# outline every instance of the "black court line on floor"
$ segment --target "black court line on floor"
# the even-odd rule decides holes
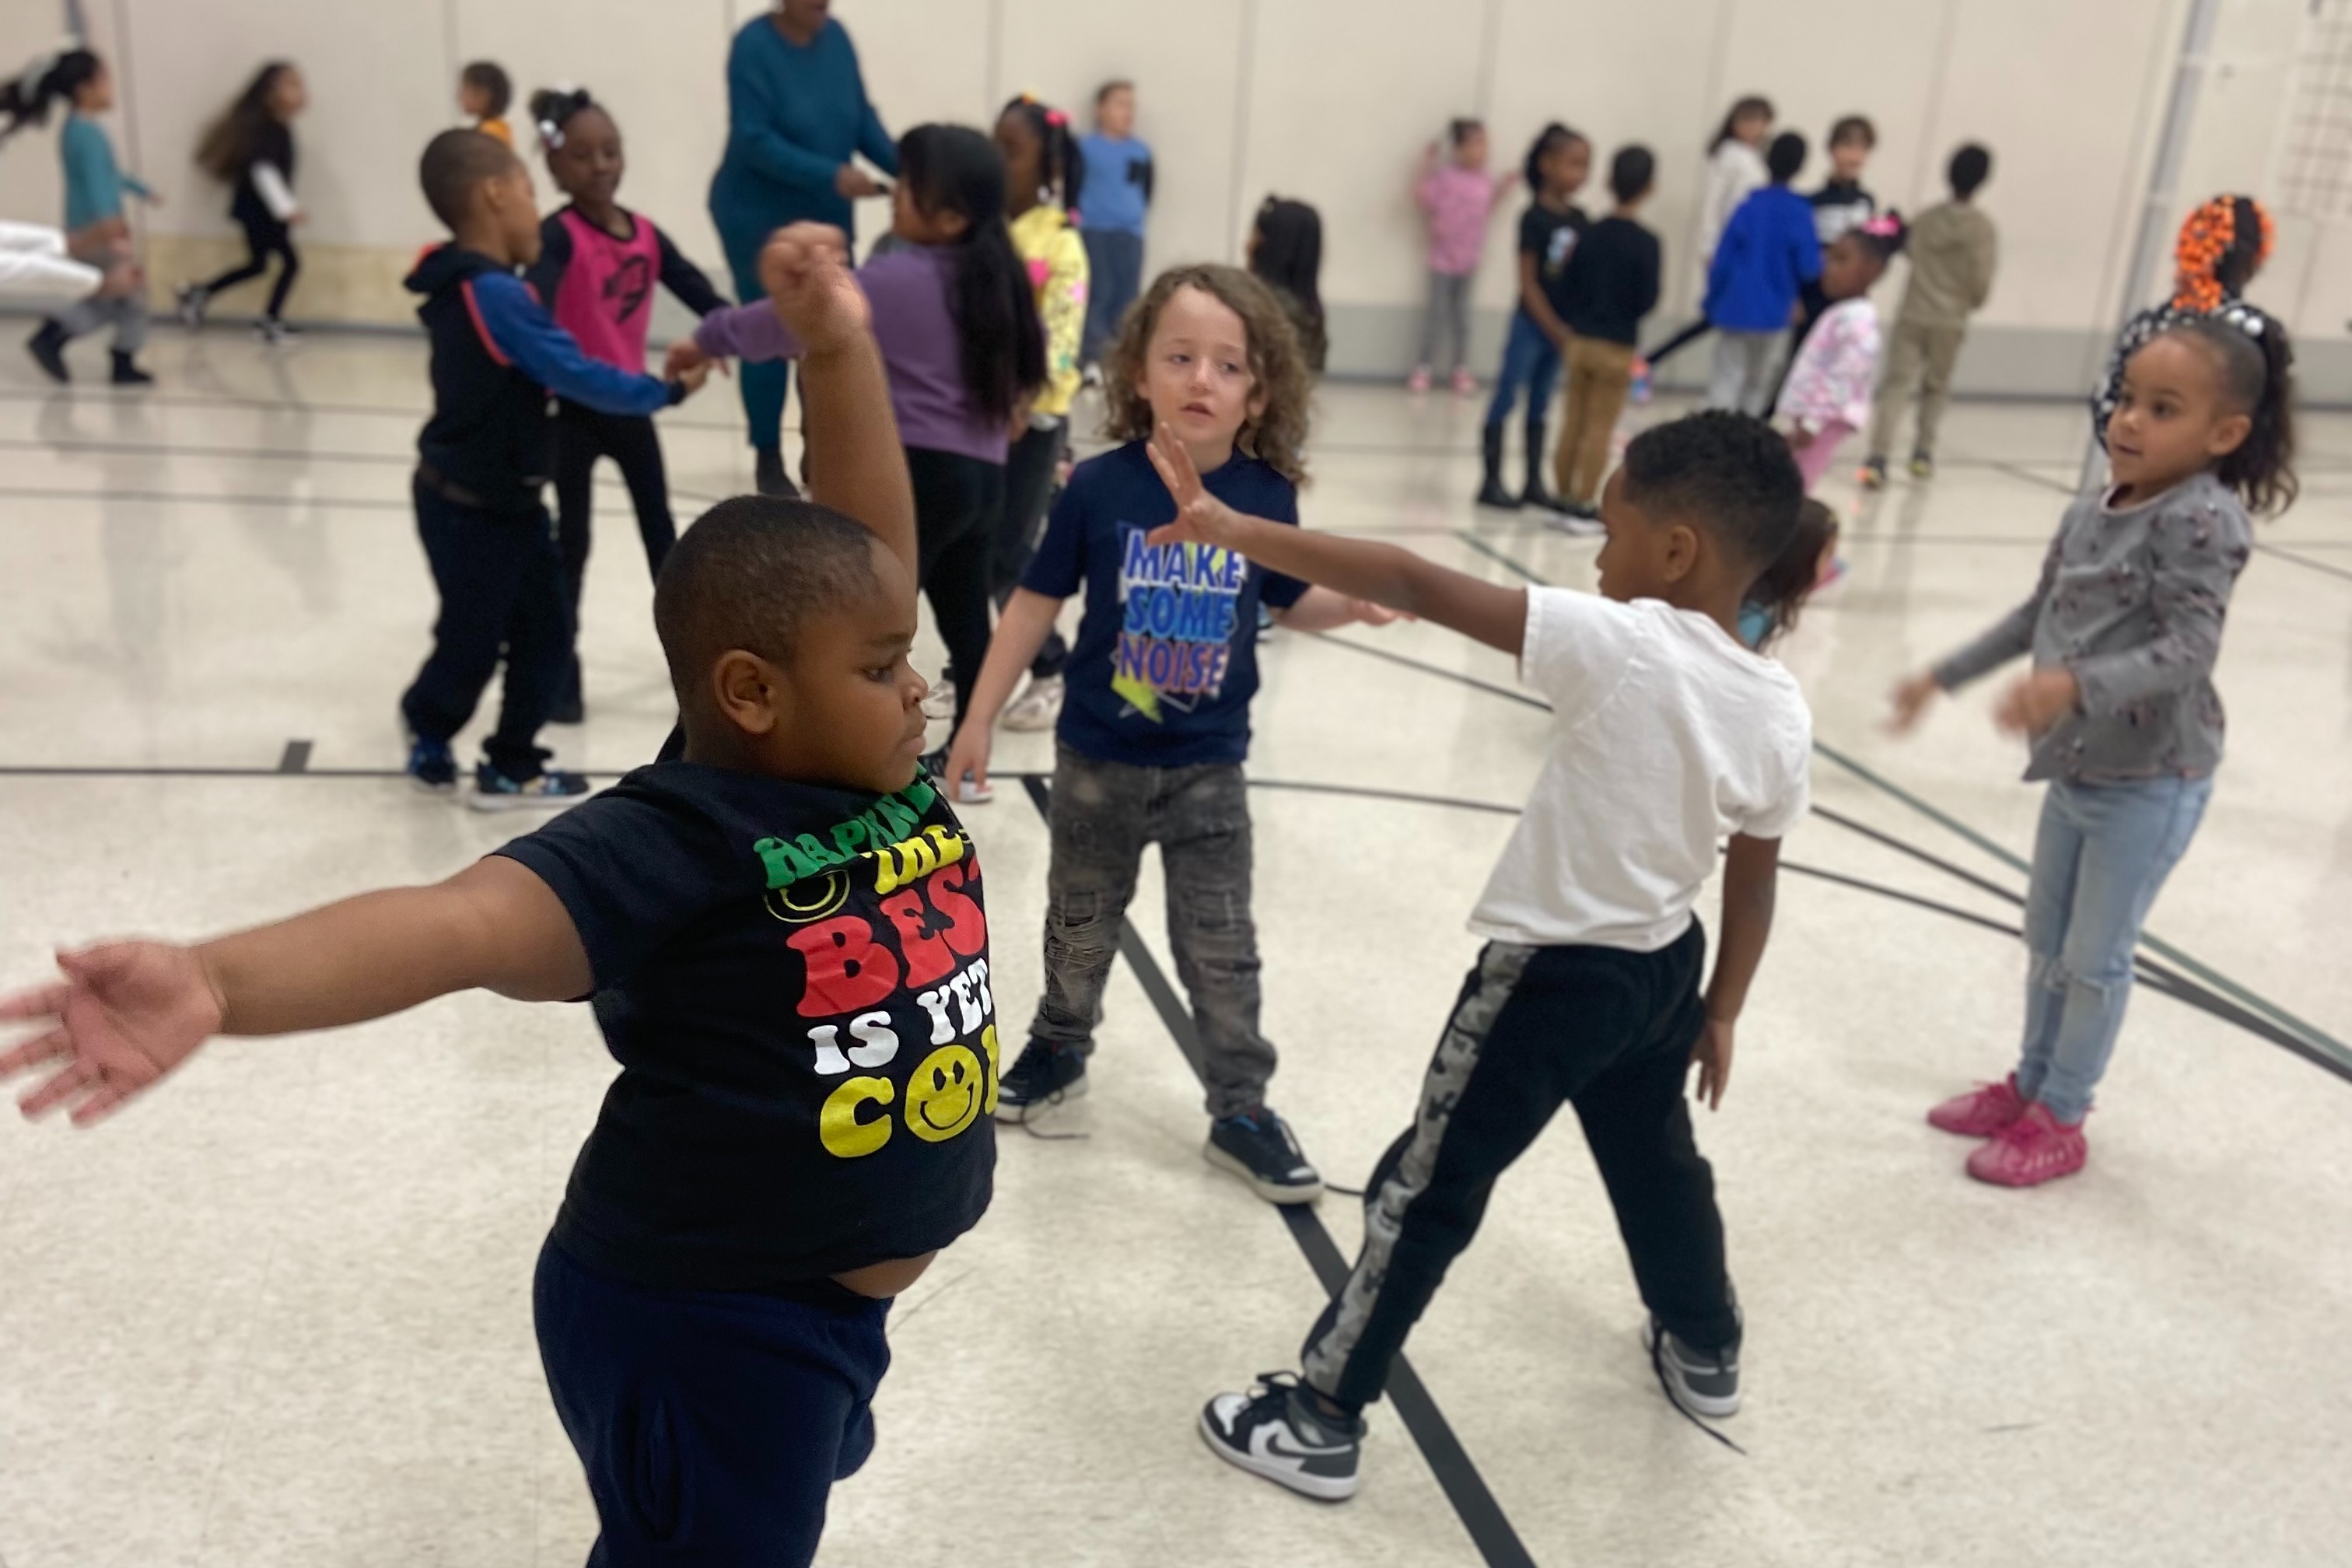
[[[1493,1568],[1534,1568],[1534,1562],[1435,1402],[1402,1353],[1392,1363],[1385,1392],[1483,1558]],[[1197,1078],[1204,1078],[1204,1060],[1193,1018],[1131,921],[1121,921],[1119,950]],[[1327,1292],[1337,1293],[1351,1271],[1318,1214],[1308,1205],[1278,1205],[1281,1218]],[[1050,785],[1045,775],[1022,774],[1024,790],[1042,818],[1050,822]]]

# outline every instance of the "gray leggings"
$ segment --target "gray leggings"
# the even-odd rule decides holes
[[[148,306],[142,293],[135,292],[117,298],[88,298],[55,313],[53,319],[68,339],[82,337],[110,324],[113,329],[113,348],[125,354],[136,353],[146,342],[149,322]]]
[[[1429,275],[1430,291],[1417,363],[1440,370],[1464,367],[1469,359],[1469,329],[1468,308],[1473,275],[1454,275],[1433,270]],[[1440,356],[1449,335],[1453,350],[1450,361]]]

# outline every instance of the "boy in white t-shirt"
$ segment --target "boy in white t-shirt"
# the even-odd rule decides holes
[[[1488,943],[1465,984],[1425,1079],[1415,1120],[1382,1156],[1367,1186],[1364,1249],[1304,1345],[1303,1373],[1211,1400],[1200,1420],[1212,1448],[1229,1462],[1307,1495],[1337,1501],[1357,1490],[1362,1407],[1381,1394],[1391,1363],[1454,1258],[1469,1245],[1496,1178],[1532,1143],[1564,1100],[1575,1108],[1610,1193],[1650,1320],[1647,1339],[1661,1382],[1685,1413],[1727,1416],[1738,1407],[1738,1320],[1708,1163],[1696,1150],[1682,1087],[1696,1061],[1698,1098],[1717,1105],[1731,1067],[1734,1028],[1771,926],[1780,838],[1807,812],[1811,716],[1794,678],[1737,640],[1741,606],[1763,595],[1776,624],[1787,625],[1812,574],[1771,570],[1798,539],[1803,484],[1784,441],[1759,419],[1705,412],[1643,433],[1603,492],[1599,596],[1550,587],[1507,587],[1448,569],[1392,545],[1316,534],[1239,516],[1204,491],[1179,445],[1162,436],[1153,458],[1179,502],[1179,520],[1150,538],[1217,544],[1277,572],[1413,614],[1511,653],[1556,714],[1549,757],[1469,924]],[[1728,836],[1721,955],[1702,993],[1705,939],[1692,908]]]

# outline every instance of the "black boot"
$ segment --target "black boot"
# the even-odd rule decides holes
[[[131,353],[117,349],[112,352],[111,384],[118,385],[152,385],[155,378],[138,365]]]
[[[60,384],[70,384],[70,373],[62,357],[62,349],[69,340],[61,326],[55,320],[48,320],[26,342],[27,352],[43,372],[53,381]]]
[[[758,493],[763,496],[782,499],[798,499],[801,493],[785,474],[780,447],[762,447],[756,449],[755,463],[755,484]]]
[[[1517,510],[1522,503],[1504,488],[1501,478],[1504,441],[1504,426],[1499,422],[1485,425],[1483,435],[1483,451],[1484,469],[1482,486],[1475,499],[1478,505],[1506,510]]]
[[[1565,514],[1565,504],[1549,490],[1544,481],[1545,453],[1545,428],[1541,420],[1530,420],[1526,426],[1526,481],[1521,499],[1524,508]]]

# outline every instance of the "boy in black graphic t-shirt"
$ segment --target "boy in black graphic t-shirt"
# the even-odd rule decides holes
[[[592,1562],[804,1564],[814,1556],[830,1483],[860,1466],[874,1443],[868,1404],[889,1359],[881,1331],[889,1300],[981,1216],[991,1196],[998,1057],[979,864],[947,801],[919,773],[925,684],[907,662],[916,624],[916,530],[883,370],[838,231],[803,225],[772,242],[763,267],[779,313],[803,342],[815,503],[744,498],[712,509],[667,559],[655,612],[682,711],[685,759],[636,770],[614,789],[436,886],[379,891],[194,948],[137,941],[60,956],[61,982],[0,1003],[0,1017],[48,1021],[49,1031],[0,1056],[0,1074],[40,1067],[53,1075],[24,1100],[28,1113],[71,1102],[77,1122],[93,1121],[175,1068],[210,1036],[277,1034],[360,1022],[475,986],[528,1001],[589,997],[620,1067],[540,1259],[534,1303],[541,1354],[558,1411],[583,1461],[604,1530]]]

